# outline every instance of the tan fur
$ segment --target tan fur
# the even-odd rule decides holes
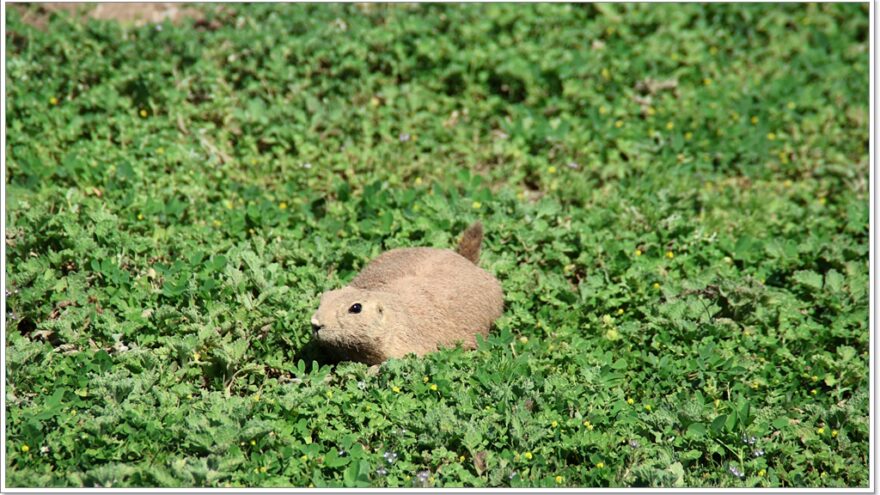
[[[503,293],[499,282],[469,259],[453,251],[422,247],[395,249],[384,253],[368,264],[348,286],[322,294],[319,308],[312,318],[312,326],[318,328],[315,339],[337,359],[357,361],[373,364],[412,353],[420,355],[460,343],[466,348],[474,348],[476,334],[486,336],[492,324],[503,312]],[[477,222],[465,232],[459,251],[478,257],[483,228]],[[356,302],[362,306],[362,312],[355,314],[348,311]],[[473,246],[475,232],[477,245]]]

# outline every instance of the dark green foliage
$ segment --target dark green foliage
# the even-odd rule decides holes
[[[868,486],[868,10],[866,4],[294,5],[206,5],[206,22],[136,28],[53,16],[46,31],[24,25],[15,9],[7,17],[7,305],[6,325],[7,483],[12,486],[716,486],[729,487]],[[389,361],[374,375],[360,364],[315,365],[302,358],[319,292],[345,283],[378,252],[400,246],[453,247],[458,234],[476,218],[486,225],[481,264],[503,281],[507,312],[477,351],[446,350],[426,357]]]

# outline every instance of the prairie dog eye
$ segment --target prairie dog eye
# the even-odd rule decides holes
[[[362,308],[361,304],[357,303],[355,303],[348,309],[349,313],[353,313],[356,314],[361,312]]]

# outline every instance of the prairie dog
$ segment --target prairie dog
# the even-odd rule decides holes
[[[445,347],[455,346],[459,342],[466,348],[474,348],[476,335],[487,335],[492,324],[503,312],[503,294],[500,283],[494,276],[477,266],[483,233],[481,222],[476,222],[465,231],[457,251],[422,247],[393,249],[382,254],[372,261],[345,287],[322,294],[319,307],[311,319],[313,336],[317,343],[337,359],[377,364],[391,358],[402,357],[410,353],[421,355]]]

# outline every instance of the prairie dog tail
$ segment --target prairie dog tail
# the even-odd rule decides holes
[[[462,238],[457,249],[457,253],[474,263],[477,264],[479,258],[482,238],[483,236],[483,228],[480,221],[476,221],[463,232]]]

